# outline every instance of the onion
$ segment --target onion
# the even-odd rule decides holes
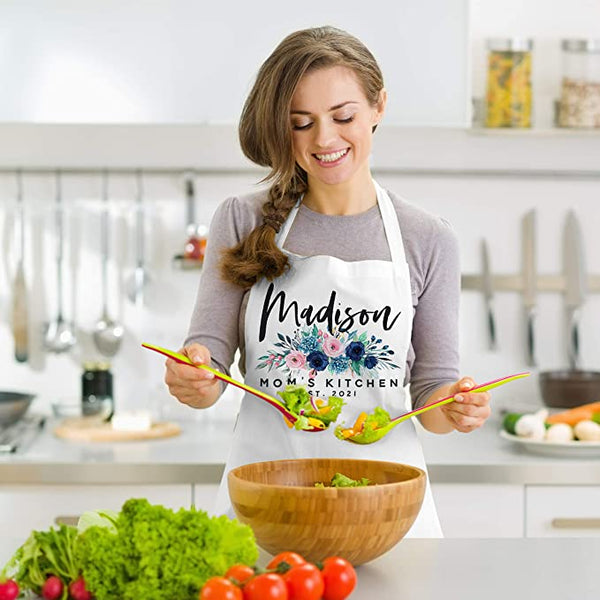
[[[319,409],[312,395],[309,396],[311,406],[316,413],[319,413]]]

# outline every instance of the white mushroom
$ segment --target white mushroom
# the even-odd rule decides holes
[[[574,433],[577,438],[582,441],[600,441],[600,425],[594,421],[588,420],[583,420],[574,425]]]
[[[551,442],[556,442],[563,443],[572,441],[574,437],[574,433],[572,427],[565,423],[558,423],[554,424],[547,429],[545,436],[545,440]]]
[[[515,432],[517,436],[537,440],[543,440],[546,432],[545,421],[548,415],[548,410],[543,409],[533,414],[525,414],[519,419],[515,425]]]

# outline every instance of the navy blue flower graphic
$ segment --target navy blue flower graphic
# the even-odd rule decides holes
[[[363,342],[351,342],[347,347],[345,353],[349,359],[354,361],[358,361],[362,358],[365,353],[365,348]]]
[[[317,371],[323,371],[327,366],[329,361],[327,356],[323,352],[315,351],[308,354],[307,359],[309,366],[313,369]]]
[[[342,372],[346,371],[349,365],[349,359],[345,356],[339,356],[330,358],[329,369],[332,373],[337,374],[344,373]]]
[[[364,360],[364,364],[366,368],[371,369],[375,367],[377,365],[378,361],[376,357],[372,355],[367,355]]]

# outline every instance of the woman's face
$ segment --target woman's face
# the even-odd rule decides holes
[[[307,172],[309,179],[313,178],[325,184],[332,185],[350,182],[356,174],[368,168],[372,142],[372,129],[380,120],[383,115],[386,97],[383,89],[378,106],[370,106],[355,74],[349,67],[335,66],[309,72],[302,77],[292,98],[290,118],[292,131],[293,148],[296,162]]]

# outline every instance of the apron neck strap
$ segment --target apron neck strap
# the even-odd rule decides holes
[[[392,262],[397,265],[404,265],[406,261],[404,247],[401,232],[396,213],[391,200],[386,191],[374,180],[373,181],[377,195],[377,199],[390,252]],[[275,241],[278,247],[282,249],[289,232],[298,212],[301,203],[303,199],[303,194],[291,210],[282,227],[276,236]]]

